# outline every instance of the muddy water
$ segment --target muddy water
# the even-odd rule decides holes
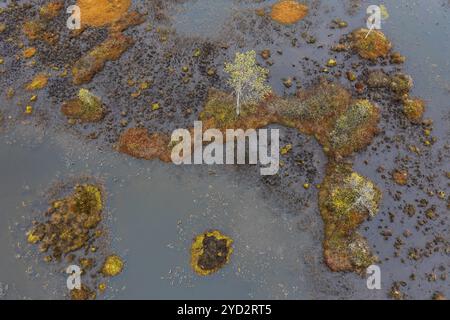
[[[388,225],[397,236],[415,224],[408,222],[387,224],[388,212],[401,210],[389,193],[397,188],[375,171],[382,164],[388,169],[395,167],[396,158],[406,150],[386,149],[381,137],[374,142],[378,150],[369,149],[355,157],[355,169],[375,181],[384,191],[383,203],[378,217],[361,228],[383,261],[383,291],[368,291],[363,278],[350,274],[333,274],[322,264],[321,253],[322,224],[317,209],[317,193],[313,190],[305,191],[298,187],[295,196],[307,202],[299,210],[278,192],[272,192],[262,183],[255,167],[177,167],[160,163],[136,160],[113,152],[109,146],[101,148],[95,143],[83,140],[59,127],[43,127],[30,122],[16,122],[14,128],[0,135],[0,254],[0,283],[7,284],[6,299],[29,298],[50,299],[61,298],[66,294],[65,277],[58,267],[48,268],[34,254],[35,250],[24,243],[24,233],[32,218],[45,208],[45,193],[55,183],[83,175],[92,176],[103,183],[107,192],[106,201],[111,248],[126,260],[124,273],[110,281],[108,290],[100,298],[258,298],[298,299],[319,298],[385,298],[392,281],[407,280],[409,273],[416,272],[420,278],[408,286],[408,295],[417,298],[428,298],[435,289],[450,295],[448,282],[429,283],[424,275],[440,264],[449,267],[449,256],[438,254],[419,264],[392,258],[392,243],[384,240],[379,234],[379,228]],[[415,78],[414,95],[424,98],[429,104],[426,116],[435,121],[433,134],[439,138],[429,159],[422,159],[424,174],[436,173],[439,177],[435,188],[447,187],[441,173],[449,170],[448,161],[435,161],[444,144],[449,142],[450,72],[448,53],[450,49],[450,9],[446,0],[420,1],[385,1],[391,16],[382,27],[397,49],[408,57],[404,69]],[[174,26],[179,34],[221,39],[226,31],[227,22],[240,6],[251,9],[252,1],[188,1],[172,11],[176,18]],[[202,278],[194,275],[189,266],[189,246],[195,234],[210,228],[218,228],[235,240],[235,250],[230,265],[212,277]],[[283,50],[271,70],[271,84],[279,94],[293,92],[284,88],[281,81],[283,77],[298,76],[304,86],[314,78],[295,62],[309,56],[326,61],[328,51],[304,45],[299,49],[282,40],[269,44],[252,39],[241,44],[245,48]],[[339,32],[330,32],[327,23],[338,16],[349,22],[349,30],[364,25],[365,0],[352,16],[347,13],[350,1],[313,1],[314,9],[309,32],[317,38],[318,45],[326,46],[339,38]],[[283,128],[282,140],[288,144],[294,136],[296,145],[308,154],[303,155],[316,175],[309,181],[320,184],[326,160],[316,142]],[[407,202],[424,196],[416,187],[403,191]],[[422,245],[429,240],[429,235],[418,233],[409,240],[409,245]],[[402,133],[393,122],[383,121],[382,125],[387,135]],[[435,224],[432,235],[448,231],[448,225]],[[413,138],[417,129],[410,128],[406,135]],[[1,95],[1,108],[8,108],[8,103]],[[383,106],[385,114],[389,115],[389,106]],[[445,213],[445,206],[438,202],[438,207]]]

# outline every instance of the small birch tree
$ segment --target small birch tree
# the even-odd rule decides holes
[[[265,96],[271,92],[271,87],[266,84],[267,78],[269,71],[261,66],[257,65],[256,56],[256,52],[254,50],[243,53],[236,52],[234,63],[225,63],[224,71],[229,74],[228,84],[233,88],[236,98],[236,111],[239,116],[242,104],[253,103],[259,103]]]

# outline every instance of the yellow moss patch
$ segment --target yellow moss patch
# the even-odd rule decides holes
[[[27,232],[27,242],[31,244],[35,244],[39,242],[41,239],[40,235],[35,231],[37,230],[29,230],[31,231]]]
[[[280,153],[281,155],[285,155],[290,152],[292,148],[292,144],[289,144],[287,145],[282,148],[281,147]]]
[[[369,34],[369,29],[358,29],[352,33],[351,37],[352,41],[352,46],[363,59],[374,60],[381,57],[386,57],[391,49],[392,48],[392,44],[382,32],[378,30],[372,30]]]
[[[115,276],[121,273],[123,269],[124,265],[123,261],[119,256],[115,255],[111,255],[106,258],[101,270],[102,274],[110,277]]]
[[[219,231],[215,230],[213,231],[209,231],[199,235],[194,240],[191,249],[191,266],[196,273],[203,276],[212,274],[216,272],[226,264],[227,264],[233,251],[232,244],[233,240],[223,234]]]
[[[37,49],[33,47],[28,47],[30,48],[26,48],[23,52],[23,57],[28,59],[29,58],[33,57],[36,53]]]
[[[119,20],[122,16],[126,14],[131,4],[131,0],[78,0],[76,4],[80,7],[81,15],[81,20],[82,24],[95,27],[99,27],[111,24]]]
[[[47,85],[48,81],[48,75],[44,74],[38,74],[26,87],[26,89],[30,91],[42,89]]]
[[[276,21],[282,24],[294,24],[304,18],[308,13],[308,8],[307,6],[296,1],[290,0],[282,0],[272,6],[271,14],[271,18]]]

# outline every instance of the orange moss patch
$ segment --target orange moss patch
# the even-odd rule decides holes
[[[50,44],[55,44],[59,37],[59,35],[52,32],[48,31],[49,22],[57,16],[60,12],[63,7],[63,2],[56,1],[48,3],[41,8],[39,12],[39,17],[33,20],[26,21],[23,25],[22,30],[27,37],[30,41],[37,40],[42,40]]]
[[[26,21],[23,26],[22,29],[23,32],[27,37],[30,41],[35,40],[41,37],[46,27],[44,23],[38,20],[34,20],[30,21]]]
[[[357,51],[361,58],[371,60],[375,60],[381,57],[386,57],[392,48],[392,44],[382,32],[378,30],[372,30],[369,34],[369,30],[363,28],[354,31],[350,36],[351,42],[353,49]]]
[[[47,85],[48,81],[48,75],[44,74],[38,74],[26,87],[26,89],[30,91],[42,89]]]
[[[158,133],[149,134],[148,130],[144,128],[130,128],[121,135],[118,142],[118,151],[129,155],[135,157],[149,160],[158,158],[162,161],[167,162],[171,162],[170,150],[168,146],[170,141],[168,136]]]
[[[274,20],[282,24],[294,24],[304,18],[308,13],[308,8],[307,6],[296,1],[290,0],[282,0],[272,6],[271,17]]]
[[[415,98],[409,99],[411,98],[408,98],[403,101],[403,111],[408,119],[413,123],[420,123],[422,119],[423,115],[425,111],[425,101],[421,99]]]
[[[39,13],[41,18],[49,20],[53,19],[58,16],[64,5],[65,4],[61,1],[53,1],[55,2],[50,2],[46,4],[40,9]]]
[[[99,27],[109,25],[119,20],[122,16],[126,14],[131,4],[131,0],[78,0],[76,4],[80,7],[81,17],[81,23],[88,26]]]
[[[32,47],[28,48],[27,47],[24,51],[23,49],[23,57],[25,58],[29,58],[33,57],[36,53],[36,48]]]
[[[138,25],[144,22],[145,20],[145,16],[137,12],[131,12],[124,15],[118,20],[111,25],[109,29],[111,34],[116,33],[118,33],[124,31],[129,28],[129,27]]]
[[[122,54],[134,43],[133,39],[124,35],[119,33],[109,37],[109,38],[89,52],[88,54],[80,58],[75,64],[72,69],[73,78],[73,82],[77,85],[90,82],[96,73],[97,73],[103,69],[106,61],[113,61],[119,59]]]
[[[138,25],[144,21],[143,15],[133,12],[123,16],[122,18],[110,26],[110,35],[106,40],[77,61],[72,69],[73,81],[77,85],[90,82],[95,75],[97,73],[103,69],[106,62],[116,60],[135,42],[132,38],[124,35],[121,32],[134,25]]]

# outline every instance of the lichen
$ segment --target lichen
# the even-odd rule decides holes
[[[233,250],[232,245],[233,240],[223,234],[219,231],[215,230],[213,231],[208,231],[197,236],[194,240],[191,249],[191,266],[196,273],[203,276],[212,274],[216,272],[229,262]]]
[[[286,25],[294,24],[303,19],[308,13],[308,7],[304,4],[302,4],[296,1],[290,0],[281,0],[273,5],[271,11],[271,17],[273,20]]]

